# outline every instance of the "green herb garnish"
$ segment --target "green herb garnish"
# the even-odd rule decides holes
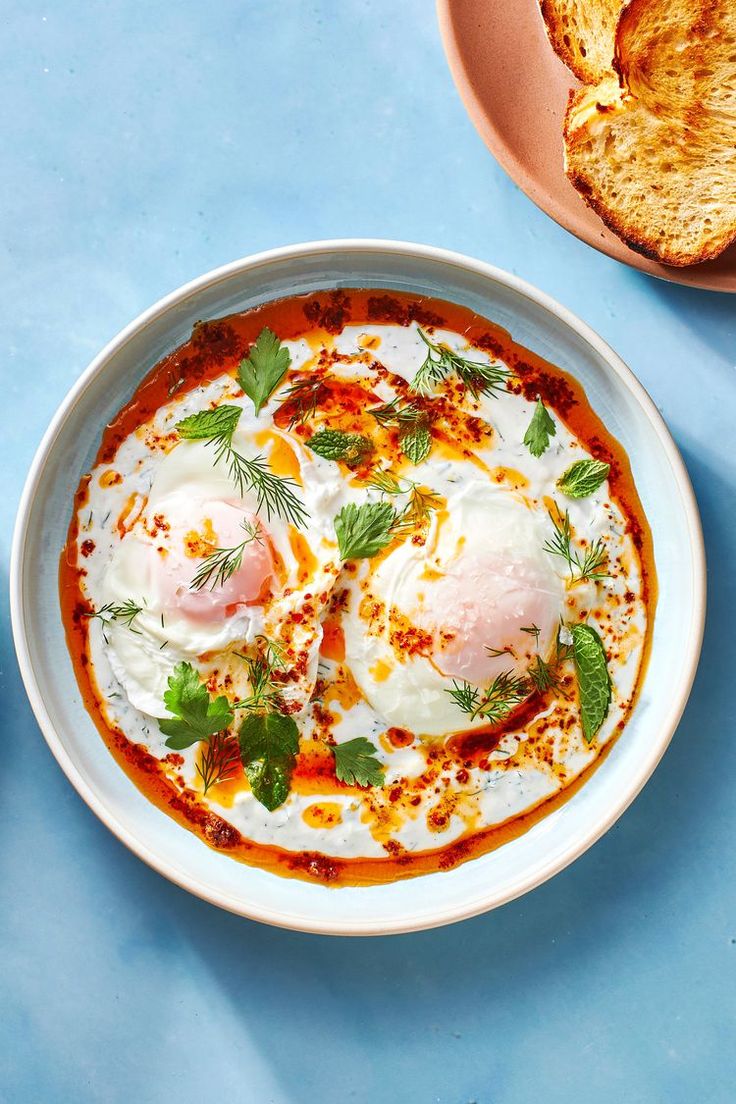
[[[594,493],[608,477],[610,470],[610,464],[594,459],[586,459],[574,462],[557,481],[557,487],[566,495],[573,498],[584,498]]]
[[[599,730],[609,710],[612,691],[605,650],[598,632],[589,624],[578,624],[571,627],[573,642],[573,655],[578,684],[583,732],[586,741],[590,742]]]
[[[238,380],[243,390],[253,401],[255,413],[258,414],[287,371],[291,362],[291,358],[288,349],[280,343],[279,339],[268,327],[264,327],[249,352],[248,356],[241,361],[238,370]]]
[[[280,685],[274,678],[275,673],[286,671],[286,664],[280,645],[263,637],[258,637],[256,642],[259,646],[259,653],[253,658],[236,652],[246,665],[250,687],[250,695],[245,699],[234,703],[233,708],[238,709],[279,711],[280,701]]]
[[[432,440],[427,415],[414,403],[401,404],[398,398],[369,411],[382,426],[398,426],[399,446],[404,455],[415,465],[421,463],[427,456],[431,449]]]
[[[501,673],[496,677],[490,687],[483,691],[466,681],[460,682],[453,680],[453,688],[445,690],[462,711],[472,719],[483,717],[493,724],[498,723],[506,717],[514,707],[524,701],[531,691],[528,681],[522,677],[517,676],[511,671]]]
[[[251,711],[243,721],[239,731],[240,756],[254,796],[267,810],[272,811],[281,805],[289,795],[292,772],[296,762],[299,740],[297,724],[291,716],[273,712],[260,713]]]
[[[400,426],[414,425],[423,418],[423,411],[413,402],[402,404],[397,396],[390,402],[385,403],[378,407],[372,408],[369,412],[379,424],[386,426],[395,425]]]
[[[218,548],[212,553],[203,559],[190,585],[190,589],[200,589],[208,584],[210,589],[221,586],[236,572],[240,569],[245,548],[254,541],[263,544],[260,527],[257,521],[253,523],[243,520],[241,527],[247,535],[241,543],[231,548]]]
[[[296,483],[291,478],[278,476],[272,472],[264,456],[259,455],[251,459],[243,456],[232,447],[232,438],[243,410],[237,406],[224,404],[213,409],[196,413],[177,423],[176,428],[181,438],[189,440],[202,440],[214,446],[214,462],[216,466],[222,459],[226,463],[229,475],[242,498],[248,489],[257,496],[256,510],[265,509],[268,520],[274,513],[297,526],[303,526],[309,516],[294,490]]]
[[[533,663],[528,669],[528,675],[535,689],[542,693],[550,689],[560,689],[560,681],[556,666],[543,660],[541,656],[537,655]]]
[[[427,396],[431,394],[437,384],[454,372],[476,399],[483,393],[489,394],[506,391],[506,381],[511,373],[499,364],[488,364],[467,359],[443,344],[435,343],[418,326],[418,332],[427,347],[427,356],[409,385],[411,390],[419,394]]]
[[[343,432],[338,430],[321,429],[310,438],[306,443],[315,453],[329,460],[342,461],[349,467],[354,467],[360,464],[369,453],[373,451],[374,446],[370,439],[360,434]]]
[[[550,512],[550,519],[554,528],[554,535],[544,543],[544,550],[553,555],[563,558],[569,566],[571,582],[588,581],[596,581],[609,577],[607,573],[600,570],[607,557],[606,546],[602,539],[598,539],[581,552],[572,548],[572,530],[568,512],[567,510],[559,522]]]
[[[534,624],[530,625],[532,626],[522,627],[521,626],[520,631],[535,638],[535,645],[538,646],[541,632],[540,628]]]
[[[397,514],[397,519],[393,530],[395,534],[407,533],[423,527],[428,524],[432,512],[440,507],[440,498],[435,492],[408,479],[399,480],[389,472],[379,469],[374,472],[368,484],[386,495],[395,496],[409,495],[403,510]]]
[[[378,786],[382,784],[384,767],[375,755],[376,747],[363,737],[357,737],[352,740],[329,746],[335,758],[335,772],[338,779],[348,784],[363,786]]]
[[[247,666],[251,692],[247,698],[233,704],[233,709],[247,710],[239,731],[240,757],[254,795],[259,802],[271,812],[285,801],[290,791],[291,776],[295,764],[299,738],[297,724],[291,716],[283,712],[280,694],[281,685],[274,676],[287,668],[281,646],[265,637],[259,637],[256,642],[259,646],[258,654],[253,658],[240,654]]]
[[[101,623],[104,632],[105,627],[114,621],[121,623],[138,635],[141,631],[133,626],[133,621],[142,612],[143,607],[129,599],[121,603],[108,603],[102,606],[98,610],[84,614],[91,619],[98,619]]]
[[[213,699],[191,663],[183,662],[177,665],[168,680],[168,689],[164,695],[164,703],[173,717],[159,720],[159,726],[162,733],[167,736],[166,746],[178,751],[183,750],[200,741],[209,741],[212,736],[227,729],[233,723],[234,715],[226,697],[222,696]]]
[[[212,735],[203,745],[195,768],[202,782],[202,791],[205,796],[213,785],[226,781],[234,776],[240,761],[238,742],[234,737],[224,732],[219,732]]]
[[[284,399],[279,408],[280,410],[288,407],[290,411],[289,430],[298,424],[303,424],[315,414],[325,389],[324,379],[309,376],[295,381],[284,393]]]
[[[538,398],[531,421],[522,440],[533,456],[539,458],[549,446],[551,438],[556,435],[556,424],[549,414],[541,399]]]
[[[400,432],[399,437],[400,449],[413,465],[419,465],[430,453],[432,441],[431,434],[427,424],[419,423]]]
[[[389,544],[394,535],[394,528],[398,519],[397,510],[387,502],[365,503],[359,507],[353,503],[343,506],[334,521],[340,556],[342,560],[362,559],[374,556]]]

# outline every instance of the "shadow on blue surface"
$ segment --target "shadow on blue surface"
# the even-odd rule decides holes
[[[719,359],[727,361],[731,369],[736,361],[736,295],[712,292],[663,281],[637,273],[640,278],[667,306],[674,315],[686,321],[688,330],[694,333]]]

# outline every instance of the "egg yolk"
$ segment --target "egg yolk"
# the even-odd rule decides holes
[[[154,582],[164,608],[179,611],[194,621],[209,622],[232,613],[238,605],[256,604],[263,600],[273,575],[274,565],[269,536],[262,523],[254,514],[228,502],[212,501],[196,506],[192,511],[189,527],[172,522],[165,547],[156,561]],[[237,550],[230,559],[240,554],[240,565],[226,578],[217,576],[217,564],[209,577],[197,587],[194,582],[206,559],[221,550]]]
[[[433,635],[434,649],[431,661],[443,675],[483,686],[502,672],[514,669],[521,673],[538,653],[546,657],[555,639],[561,610],[560,586],[555,576],[537,561],[518,556],[511,560],[502,560],[493,554],[485,556],[481,553],[460,557],[426,589],[423,600],[413,614],[414,624]]]

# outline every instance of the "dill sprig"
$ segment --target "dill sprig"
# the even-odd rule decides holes
[[[457,353],[444,344],[435,343],[418,327],[418,333],[427,347],[427,354],[425,360],[410,383],[410,389],[418,394],[428,396],[432,393],[436,385],[453,373],[461,380],[476,400],[480,394],[501,393],[505,391],[510,372],[500,364],[489,364],[470,360]]]
[[[253,458],[246,458],[233,447],[232,439],[242,411],[240,407],[224,404],[216,408],[195,413],[176,424],[176,428],[182,438],[203,440],[214,448],[214,465],[224,461],[230,478],[243,498],[247,489],[257,496],[256,511],[265,510],[269,521],[273,515],[278,515],[298,527],[304,525],[309,514],[295,492],[296,482],[289,477],[278,476],[272,472],[265,457],[261,454]]]
[[[401,486],[400,481],[388,471],[381,469],[376,469],[367,484],[371,486],[385,494],[394,495],[399,495],[405,493]]]
[[[410,425],[417,422],[424,416],[422,410],[414,403],[402,404],[398,396],[392,400],[368,411],[380,425],[386,426],[393,425]]]
[[[540,628],[535,624],[530,625],[532,626],[525,627],[521,627],[520,631],[528,635],[533,636],[535,641],[535,645],[538,646],[541,632]]]
[[[316,412],[325,390],[324,380],[320,378],[306,377],[296,381],[283,392],[284,397],[279,409],[289,408],[290,415],[289,429],[293,429],[297,424],[305,424]]]
[[[234,703],[232,708],[259,711],[277,710],[280,703],[280,686],[274,677],[276,673],[285,671],[287,666],[281,645],[264,637],[258,637],[256,642],[259,648],[257,655],[253,658],[240,653],[236,653],[246,664],[251,693],[248,697]]]
[[[226,732],[220,731],[211,736],[209,740],[202,742],[199,760],[196,764],[196,770],[202,782],[202,792],[205,797],[210,788],[233,777],[240,763],[240,754],[237,740]]]
[[[572,529],[568,511],[558,520],[550,511],[549,516],[554,529],[554,535],[544,543],[544,550],[565,560],[569,569],[571,582],[600,580],[609,577],[608,573],[600,570],[607,558],[607,549],[602,539],[597,540],[581,551],[574,549],[572,545]]]
[[[421,463],[429,455],[432,445],[432,439],[430,427],[430,420],[426,412],[414,403],[402,403],[398,396],[391,401],[369,411],[380,425],[386,427],[395,425],[398,429],[398,443],[403,454],[415,465]]]
[[[534,662],[528,669],[528,675],[533,685],[537,691],[542,692],[551,689],[558,690],[560,687],[560,679],[557,671],[556,666],[543,660],[541,656],[537,655]]]
[[[516,675],[510,670],[498,675],[484,692],[466,681],[460,682],[453,680],[453,687],[446,691],[464,713],[472,719],[483,717],[492,724],[496,724],[505,718],[515,706],[523,702],[530,692],[530,685],[527,679]]]
[[[245,519],[241,523],[241,527],[247,535],[243,541],[234,547],[226,548],[217,548],[210,554],[204,558],[190,584],[190,589],[198,590],[209,584],[209,590],[221,586],[240,569],[245,548],[254,541],[263,544],[259,522],[252,523]]]
[[[388,471],[376,470],[367,484],[385,495],[396,496],[409,495],[403,510],[399,511],[392,530],[399,535],[422,527],[428,524],[432,512],[440,507],[440,498],[435,492],[408,479],[399,480]]]
[[[304,525],[309,514],[295,492],[296,482],[290,477],[277,476],[272,472],[264,455],[260,454],[253,458],[246,458],[229,444],[218,446],[215,457],[215,463],[225,455],[229,475],[243,498],[246,489],[254,492],[257,496],[256,511],[265,509],[268,521],[274,515],[279,516],[299,527]]]
[[[490,658],[497,658],[506,654],[514,658],[514,653],[510,646],[507,646],[501,649],[486,646],[486,651]]]
[[[133,621],[142,612],[143,607],[129,599],[121,603],[107,603],[95,611],[89,612],[84,615],[90,619],[98,619],[101,623],[104,640],[108,642],[105,629],[111,622],[120,622],[132,632],[140,635],[140,629],[133,627]]]

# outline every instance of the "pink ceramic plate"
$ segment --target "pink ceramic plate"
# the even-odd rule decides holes
[[[539,10],[538,0],[437,0],[441,32],[453,77],[476,129],[506,172],[541,209],[580,239],[612,257],[645,272],[677,283],[736,293],[736,247],[732,246],[716,260],[683,268],[662,265],[636,254],[605,228],[568,181],[563,170],[562,124],[569,90],[578,83],[549,46]]]

